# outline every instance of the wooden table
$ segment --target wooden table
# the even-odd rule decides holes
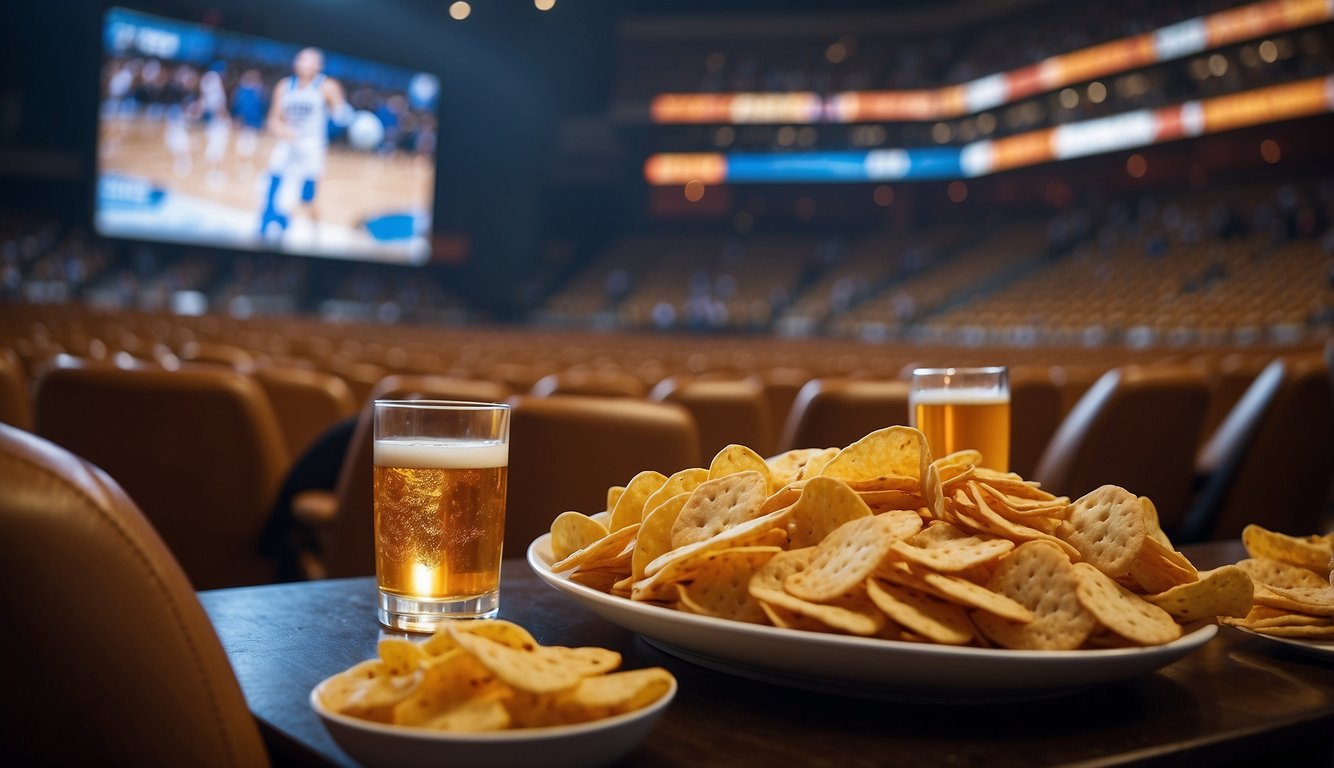
[[[660,665],[669,668],[681,682],[678,697],[653,733],[626,761],[634,766],[941,766],[1113,765],[1130,763],[1197,764],[1334,765],[1334,663],[1287,650],[1226,626],[1201,650],[1155,673],[1055,699],[1027,703],[979,706],[929,706],[869,701],[800,691],[712,672],[660,652],[632,634],[602,620],[541,582],[522,560],[503,563],[501,616],[526,626],[543,644],[604,646],[623,653],[626,668]],[[373,579],[363,578],[221,590],[199,593],[224,645],[277,765],[354,765],[332,741],[308,704],[308,693],[321,679],[374,655],[381,632],[375,620]],[[1187,553],[1203,568],[1245,556],[1236,543],[1187,547]]]

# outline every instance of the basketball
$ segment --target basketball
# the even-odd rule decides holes
[[[364,150],[374,150],[380,145],[384,137],[384,128],[379,118],[371,112],[364,110],[359,110],[355,114],[348,128],[348,141],[353,147]]]

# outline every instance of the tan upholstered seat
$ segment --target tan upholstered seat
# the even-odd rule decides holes
[[[1061,424],[1045,450],[1032,478],[1040,481],[1047,490],[1075,498],[1105,484],[1116,484],[1154,501],[1165,529],[1175,527],[1184,515],[1193,476],[1194,455],[1210,392],[1203,374],[1196,368],[1185,366],[1127,366],[1108,371],[1088,390]]]
[[[17,353],[8,348],[0,348],[0,423],[10,424],[21,429],[31,431],[32,427],[32,409],[25,368]]]
[[[1295,535],[1321,533],[1326,498],[1334,465],[1334,409],[1329,372],[1319,353],[1279,357],[1260,374],[1200,452],[1196,467],[1205,482],[1185,527],[1183,537],[1192,540],[1236,538],[1248,522]]]
[[[201,366],[172,371],[145,369],[124,370],[65,357],[41,380],[36,401],[36,431],[104,469],[123,486],[163,537],[197,589],[263,583],[274,579],[274,564],[258,552],[258,541],[289,459],[272,410],[260,387],[244,375],[216,366]]]
[[[332,374],[314,370],[290,367],[260,366],[250,374],[262,387],[272,406],[282,432],[289,457],[299,456],[314,439],[334,423],[356,412],[357,406],[353,392],[342,379]]]
[[[52,443],[0,424],[0,558],[5,564],[5,578],[0,581],[0,625],[4,626],[6,658],[0,665],[0,686],[11,699],[0,722],[0,738],[8,765],[117,765],[264,766],[269,762],[255,723],[221,645],[186,576],[150,524],[110,476]]]
[[[625,483],[639,471],[654,470],[667,474],[695,465],[699,454],[698,432],[691,414],[679,405],[622,398],[555,397],[511,397],[511,446],[505,553],[509,556],[521,556],[528,543],[549,529],[551,521],[563,511],[574,510],[590,514],[605,509],[607,487]]]
[[[763,455],[773,454],[774,441],[769,430],[768,406],[762,389],[757,381],[749,379],[705,380],[672,377],[664,380],[654,387],[650,395],[651,400],[677,403],[690,411],[699,429],[700,451],[699,466],[706,467],[718,451],[729,444],[735,443],[747,446]]]
[[[374,540],[372,471],[374,430],[373,405],[375,399],[434,399],[482,402],[501,402],[509,393],[507,386],[494,382],[415,374],[387,376],[371,392],[361,411],[339,477],[338,485],[331,500],[333,510],[332,519],[324,521],[321,552],[316,560],[307,563],[304,569],[309,577],[342,577],[374,574]],[[304,493],[298,500],[298,506],[311,503]],[[298,519],[310,520],[311,515],[298,512]]]
[[[1050,370],[1042,366],[1022,366],[1011,368],[1009,373],[1011,396],[1011,427],[1010,470],[1026,478],[1032,475],[1043,452],[1060,423],[1062,415],[1061,393],[1051,376]]]
[[[786,427],[777,447],[778,451],[801,448],[843,447],[878,429],[895,425],[907,425],[909,421],[908,398],[910,387],[908,382],[895,380],[857,380],[824,378],[810,381],[802,388],[793,404]]]
[[[767,406],[769,421],[769,432],[772,442],[772,451],[776,453],[792,407],[800,390],[812,377],[810,373],[802,369],[790,368],[778,368],[750,377],[760,384]]]
[[[254,367],[255,361],[251,353],[240,347],[229,344],[214,342],[191,341],[182,346],[179,356],[182,361],[195,363],[225,366],[240,371],[248,371]]]
[[[530,389],[529,394],[540,397],[555,395],[572,395],[606,397],[630,397],[641,398],[646,396],[647,392],[643,383],[636,377],[629,374],[604,371],[566,371],[545,376],[538,380]]]

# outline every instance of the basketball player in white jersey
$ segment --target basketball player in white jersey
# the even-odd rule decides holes
[[[267,238],[281,236],[290,222],[290,201],[294,196],[289,192],[299,186],[299,197],[313,223],[319,222],[315,201],[318,183],[323,174],[328,140],[328,122],[332,116],[336,122],[345,123],[352,113],[339,83],[323,74],[324,56],[318,48],[306,48],[299,51],[293,62],[294,75],[281,80],[274,89],[266,127],[279,139],[270,157],[268,189],[260,226],[260,235]]]

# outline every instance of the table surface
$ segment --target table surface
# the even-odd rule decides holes
[[[521,559],[503,563],[500,616],[527,627],[542,644],[603,646],[624,654],[624,668],[664,666],[681,682],[677,699],[651,735],[625,762],[636,766],[903,765],[1111,765],[1134,762],[1207,763],[1334,764],[1334,663],[1225,627],[1199,651],[1152,674],[1044,701],[996,705],[930,705],[878,702],[796,690],[713,672],[659,651],[631,633],[601,619],[539,580]],[[277,764],[356,765],[332,741],[308,703],[309,691],[322,679],[374,655],[382,632],[375,620],[373,578],[359,578],[200,592],[200,597],[217,630]],[[1184,551],[1203,568],[1245,557],[1237,542],[1191,546]]]

